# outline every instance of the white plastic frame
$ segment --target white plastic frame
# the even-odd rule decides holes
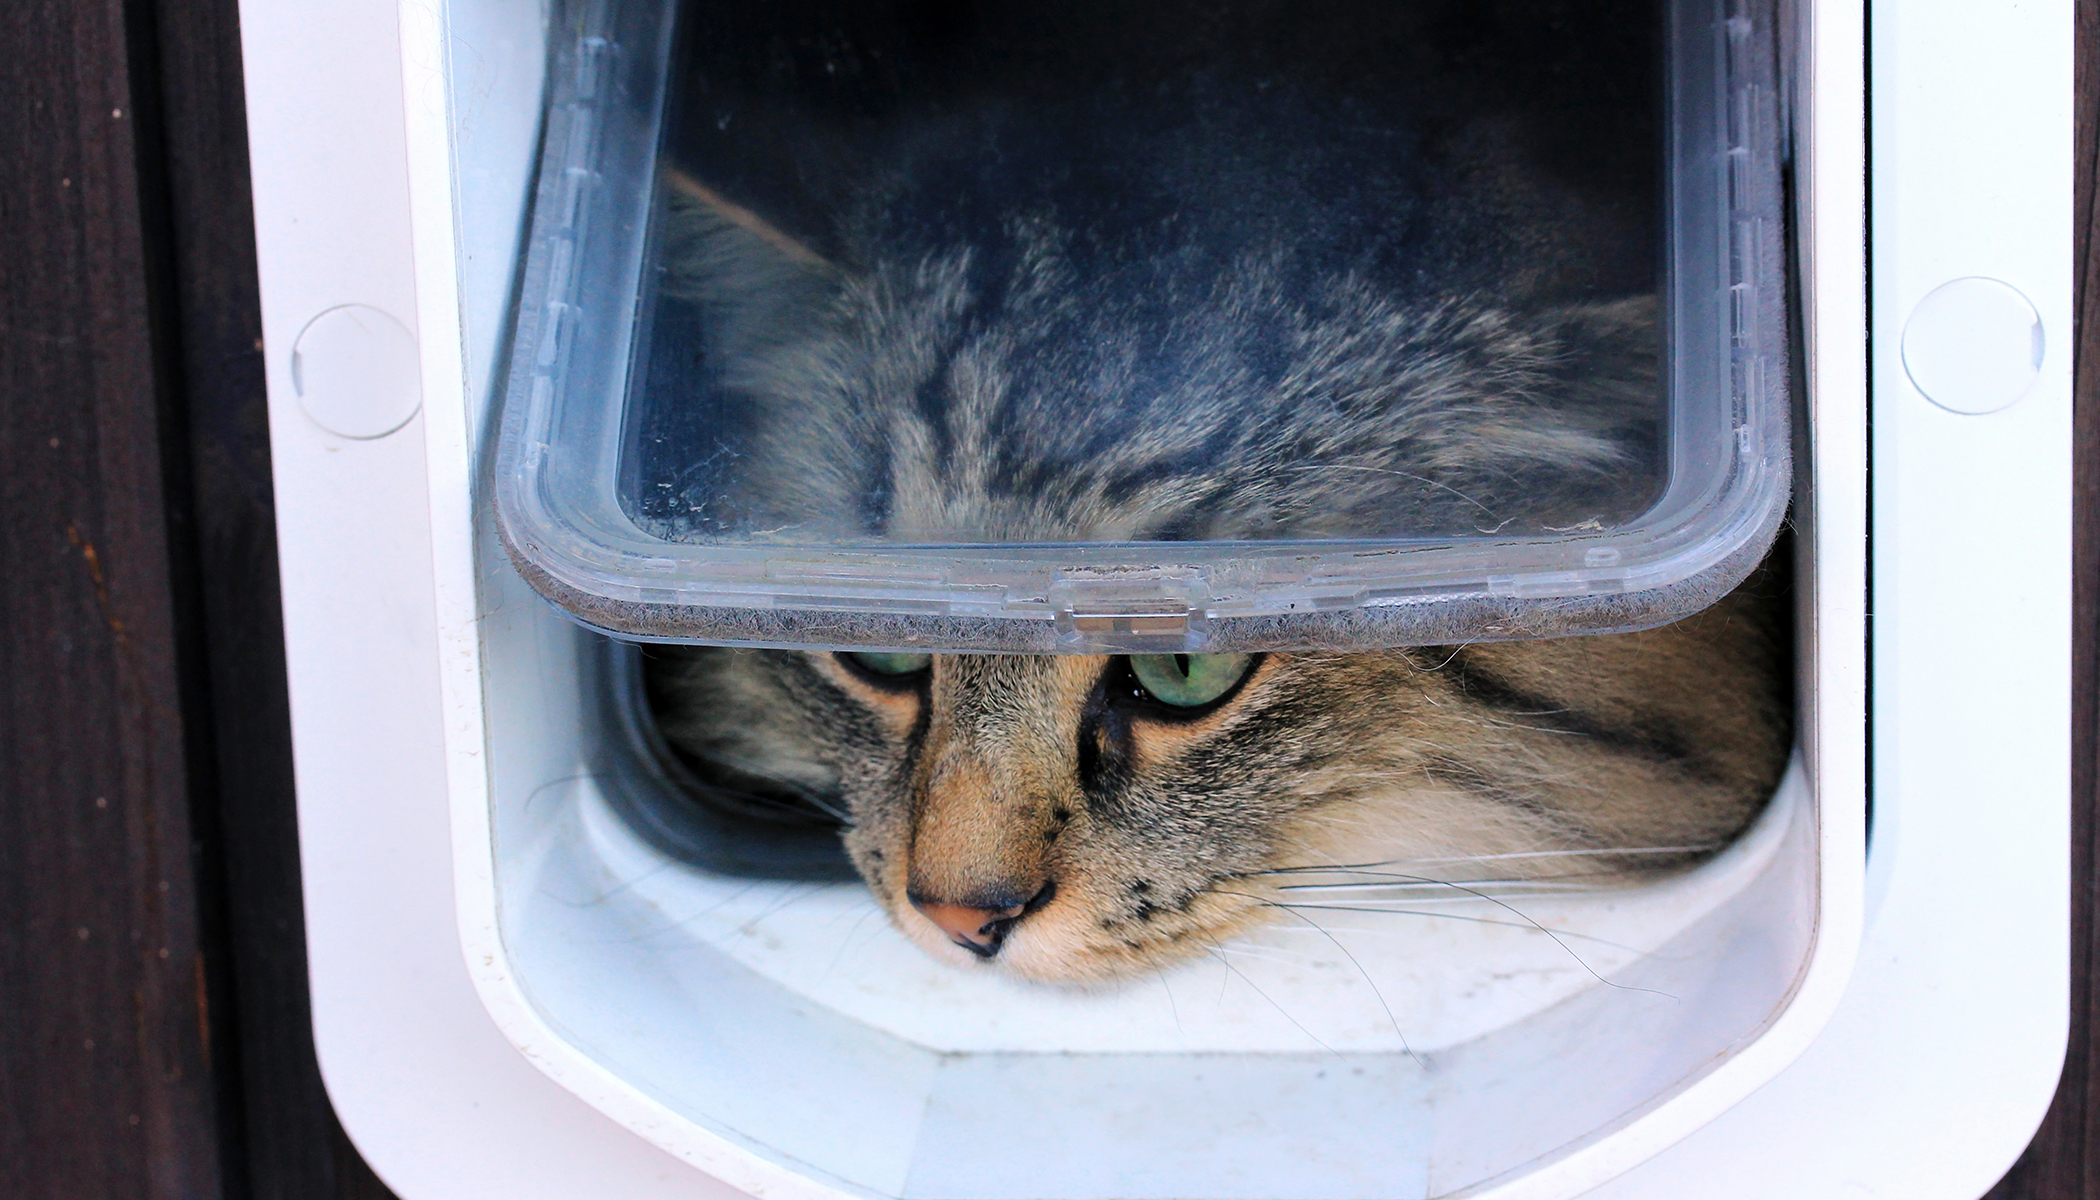
[[[613,1070],[556,1026],[527,992],[504,938],[500,911],[507,888],[496,869],[498,831],[490,816],[501,795],[516,797],[574,774],[574,759],[554,756],[538,773],[511,763],[489,763],[487,715],[500,708],[509,722],[545,720],[543,715],[483,694],[491,629],[482,618],[490,587],[508,591],[502,568],[482,566],[489,552],[484,515],[474,510],[480,429],[472,402],[426,415],[441,630],[449,631],[441,656],[448,711],[456,722],[448,731],[455,865],[463,942],[482,998],[512,1043],[530,1049],[535,1065],[631,1129],[726,1181],[757,1194],[816,1197],[854,1196],[793,1167],[789,1156],[721,1135],[687,1118],[657,1090]],[[1504,1173],[1466,1191],[1480,1196],[1564,1197],[1578,1194],[1684,1136],[1770,1078],[1807,1045],[1837,1003],[1857,940],[1863,837],[1857,799],[1827,806],[1824,796],[1858,797],[1862,788],[1829,789],[1827,772],[1833,765],[1842,778],[1856,745],[1814,738],[1808,766],[1821,814],[1814,947],[1793,995],[1757,1037],[1703,1077],[1666,1089],[1664,1099],[1526,1170]],[[410,110],[411,181],[417,216],[419,307],[424,314],[461,312],[459,185],[449,123],[418,119]],[[471,397],[456,323],[424,328],[425,384],[430,394]],[[1812,620],[1805,632],[1811,662],[1837,662],[1842,656],[1818,654],[1820,625]],[[1857,496],[1860,480],[1816,480],[1816,490]],[[509,655],[534,634],[504,638]],[[1811,694],[1825,698],[1838,693],[1819,679]],[[562,738],[556,718],[545,736]],[[569,701],[549,700],[557,712]]]
[[[429,184],[449,169],[441,61],[476,64],[458,91],[470,101],[529,84],[536,5],[490,6],[444,30],[427,4],[385,5],[250,0],[243,12],[317,1038],[330,1091],[356,1143],[405,1197],[687,1196],[725,1194],[539,1077],[486,1020],[460,968],[442,802],[449,783],[480,778],[472,737],[482,705],[471,664],[477,608],[455,545],[468,529],[459,464],[423,447],[466,444],[465,408],[439,404],[392,437],[354,445],[322,433],[299,413],[287,379],[290,339],[312,314],[340,302],[373,302],[423,329],[426,397],[465,396],[483,308],[449,319],[457,246],[425,236],[451,224],[450,193]],[[1875,917],[1854,998],[1802,1063],[1711,1127],[1611,1186],[1612,1196],[1976,1196],[2017,1153],[2052,1087],[2062,1036],[2069,356],[2046,363],[2043,385],[2013,410],[2037,415],[2015,435],[1910,421],[1952,443],[1993,436],[2004,487],[1952,527],[2022,582],[2010,593],[1963,578],[1905,577],[1893,544],[1877,575],[1885,648],[1916,631],[1974,637],[1979,613],[1990,612],[1994,653],[2028,665],[1994,688],[1993,753],[1962,756],[1935,721],[1963,713],[1965,678],[1913,680],[1901,709],[1877,710],[1889,767],[1876,780],[1879,810],[1899,813],[1901,834],[1876,853]],[[1819,504],[1815,735],[1826,749],[1860,744],[1864,506],[1832,485],[1862,475],[1861,31],[1856,10],[1809,5],[1802,78],[1810,81],[1804,232]],[[2013,47],[2058,46],[2060,60],[2016,61],[2026,85],[2003,102],[2041,127],[2034,144],[1990,134],[2014,160],[1998,202],[2040,217],[2024,224],[2040,247],[2040,280],[2025,287],[2053,330],[2068,330],[2068,6],[1969,6],[2042,24],[2013,29]],[[2016,800],[2010,819],[1983,830],[1948,818],[1979,785]],[[471,103],[453,112],[462,146],[484,149],[507,131],[478,121]],[[1864,788],[1857,754],[1823,755],[1824,788]],[[1654,1146],[1596,1146],[1585,1160],[1600,1180]],[[417,178],[416,251],[442,269],[411,276],[409,177]],[[409,64],[410,143],[398,141],[403,58]],[[1917,78],[1954,96],[1944,62],[1926,62]],[[1885,479],[1908,447],[1892,438],[1878,446]],[[469,157],[467,171],[500,171],[501,156]],[[1892,494],[1877,519],[1895,524],[1906,512]],[[1920,1056],[1912,1039],[1929,1029],[1938,1052]],[[2027,621],[2008,627],[1998,602],[2011,601]]]

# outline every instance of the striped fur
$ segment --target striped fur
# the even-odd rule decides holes
[[[635,444],[675,448],[638,514],[665,537],[811,544],[1252,539],[1503,533],[1606,526],[1642,511],[1662,483],[1654,157],[1660,10],[1646,0],[1415,0],[1351,3],[1078,0],[1046,23],[1026,7],[952,2],[925,28],[854,0],[738,5],[695,2],[690,118],[678,128],[659,222],[660,270],[651,364],[672,395]],[[1264,657],[1229,701],[1193,717],[1147,702],[1119,658],[942,656],[909,683],[875,677],[830,654],[716,649],[653,650],[649,674],[665,734],[711,778],[844,818],[850,856],[897,923],[936,955],[968,961],[906,898],[991,907],[1048,896],[1014,926],[994,965],[1034,979],[1108,979],[1188,955],[1275,911],[1269,872],[1322,864],[1509,855],[1528,874],[1667,869],[1711,853],[1746,825],[1776,782],[1789,744],[1785,620],[1769,579],[1684,622],[1649,632],[1553,642]]]
[[[995,964],[1025,977],[1062,982],[1111,978],[1194,954],[1275,913],[1271,872],[1300,866],[1490,857],[1504,877],[1666,870],[1699,860],[1728,842],[1756,814],[1776,783],[1789,743],[1787,642],[1777,586],[1763,574],[1717,606],[1675,625],[1633,634],[1371,653],[1266,655],[1226,705],[1188,720],[1134,695],[1121,660],[1078,656],[936,656],[931,672],[902,686],[861,673],[830,653],[658,647],[650,666],[666,735],[705,769],[728,769],[849,814],[844,840],[857,867],[900,928],[942,959],[970,960],[908,903],[908,889],[960,902],[1033,895],[1052,881],[1055,898],[1017,923]]]
[[[996,265],[971,247],[913,261],[864,252],[865,272],[845,272],[782,246],[782,236],[725,215],[725,204],[695,184],[672,198],[668,294],[701,307],[722,387],[748,415],[735,483],[696,502],[717,526],[796,543],[1194,540],[1511,533],[1620,522],[1652,500],[1658,386],[1655,300],[1646,295],[1520,314],[1473,296],[1396,299],[1354,273],[1294,286],[1283,252],[1184,270],[1149,262],[1092,275],[1065,259],[1057,227],[1024,222]]]

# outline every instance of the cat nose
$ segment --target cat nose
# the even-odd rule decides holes
[[[1008,897],[979,898],[976,904],[947,903],[914,892],[908,895],[913,906],[947,934],[955,944],[983,958],[991,958],[998,953],[1007,935],[1021,918],[1045,905],[1054,891],[1054,885],[1046,883],[1031,896],[1017,902],[998,903]]]
[[[997,908],[985,908],[914,900],[914,906],[959,945],[982,957],[990,958],[997,953],[1007,932],[1023,913],[1023,906],[1014,905]]]

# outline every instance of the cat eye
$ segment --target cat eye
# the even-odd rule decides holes
[[[895,677],[907,676],[926,670],[931,664],[931,655],[926,653],[892,652],[850,652],[841,656],[858,666],[876,675]]]
[[[1179,708],[1193,708],[1212,703],[1230,692],[1247,675],[1254,658],[1248,654],[1175,654],[1171,655],[1131,655],[1128,660],[1137,681],[1151,697],[1166,705]]]

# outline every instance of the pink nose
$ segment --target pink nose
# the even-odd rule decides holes
[[[999,908],[982,908],[936,902],[913,900],[914,907],[945,932],[958,944],[983,957],[990,957],[996,953],[1008,929],[1024,913],[1024,905],[1015,905]]]

